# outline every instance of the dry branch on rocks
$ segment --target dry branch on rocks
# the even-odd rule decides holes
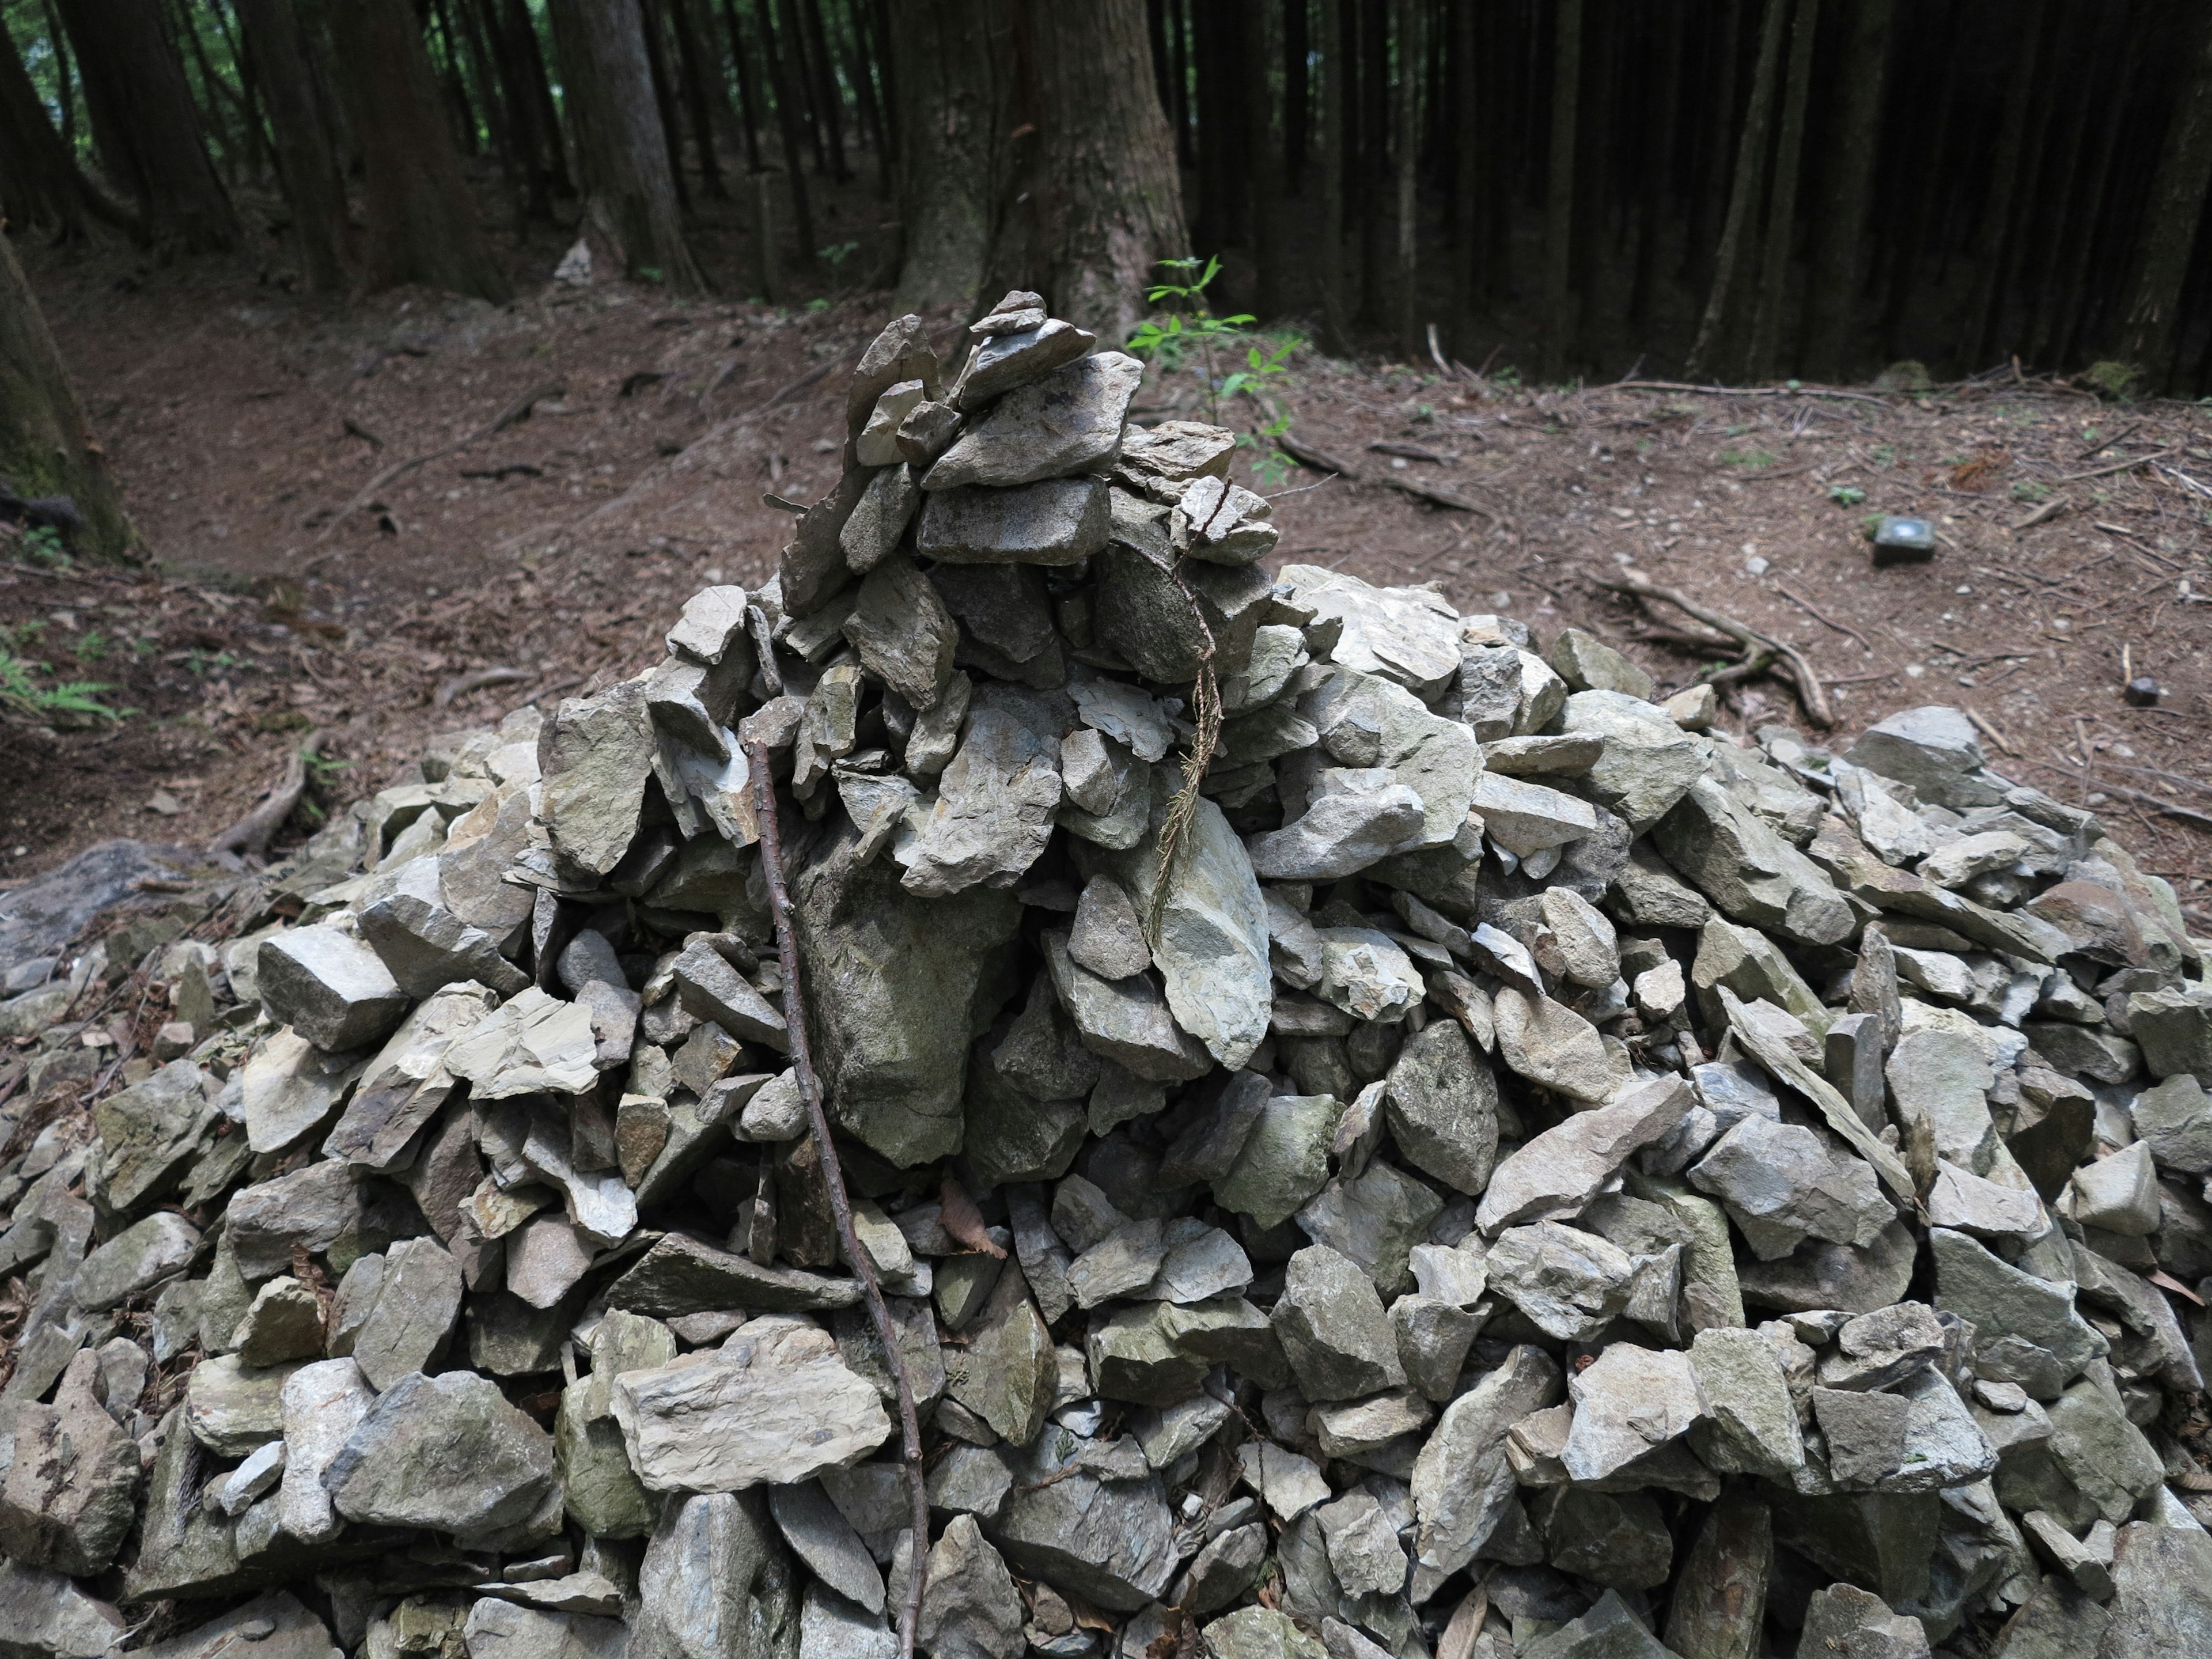
[[[929,1659],[1365,1658],[1920,1650],[2009,1631],[1999,1652],[2202,1651],[2212,1557],[2196,1425],[2212,1258],[2212,988],[2174,896],[2083,811],[2003,775],[1956,710],[1909,709],[1832,748],[1711,731],[1708,687],[1658,703],[1643,672],[1580,629],[1538,645],[1522,623],[1296,563],[1269,576],[1270,509],[1227,477],[1231,434],[1193,423],[1127,424],[1136,366],[1012,294],[948,373],[911,317],[885,330],[854,373],[843,477],[800,516],[774,581],[695,595],[642,675],[432,743],[416,781],[362,801],[276,870],[228,882],[222,945],[181,937],[192,896],[9,982],[0,1030],[25,1041],[26,1085],[2,1110],[0,1274],[20,1279],[0,1398],[0,1648],[89,1655],[155,1602],[192,1654],[283,1631],[305,1650],[889,1659],[906,1620]],[[83,1120],[37,1115],[102,1070],[80,1020],[136,970],[173,1016]]]

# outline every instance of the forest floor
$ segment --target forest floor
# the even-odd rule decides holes
[[[0,884],[12,885],[112,835],[199,844],[250,807],[309,728],[344,769],[323,785],[331,801],[368,793],[410,766],[426,736],[632,672],[653,660],[683,599],[705,582],[764,580],[790,523],[763,495],[811,501],[835,477],[845,374],[887,315],[880,293],[795,311],[720,301],[686,304],[617,283],[568,289],[538,279],[507,308],[403,290],[353,306],[292,295],[241,260],[145,270],[126,253],[26,251],[36,289],[151,558],[141,568],[52,567],[21,540],[0,544],[0,644],[62,677],[101,682],[128,718],[70,727],[0,714]],[[2064,798],[2094,803],[2212,929],[2212,409],[2179,404],[2112,404],[2071,386],[2008,378],[1923,392],[1712,393],[1633,385],[1534,390],[1407,363],[1334,360],[1302,347],[1271,388],[1296,443],[1345,465],[1251,481],[1277,500],[1282,561],[1335,565],[1376,581],[1433,582],[1464,611],[1510,611],[1548,637],[1570,622],[1591,629],[1678,688],[1715,659],[1671,617],[1594,586],[1624,564],[1803,650],[1827,686],[1840,737],[1899,708],[1942,701],[1973,712],[1998,767]],[[1941,542],[1931,563],[1875,568],[1863,521],[1875,512],[1927,516]],[[1784,681],[1732,688],[1728,724],[1807,723]],[[1189,371],[1149,380],[1138,414],[1209,417],[1202,380]],[[2129,673],[2160,681],[2155,707],[2122,701]],[[1417,499],[1405,484],[1437,489],[1473,511]],[[1223,423],[1255,425],[1261,411],[1240,400]],[[529,417],[483,432],[532,393]]]

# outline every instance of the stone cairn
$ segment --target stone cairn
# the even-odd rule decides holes
[[[0,1007],[48,1082],[83,1061],[70,1009],[143,965],[186,1023],[82,1119],[33,1120],[0,1178],[0,1268],[22,1279],[0,1411],[0,1654],[100,1655],[154,1603],[167,1656],[891,1659],[921,1556],[917,1645],[931,1659],[1750,1659],[1759,1655],[2185,1656],[2212,1651],[2212,1481],[2190,1450],[2212,1259],[2212,992],[2173,896],[2081,811],[1993,771],[1961,714],[1911,709],[1833,753],[1771,729],[1747,744],[1713,731],[1710,687],[1659,702],[1641,670],[1571,628],[1542,655],[1522,624],[1302,564],[1268,576],[1269,505],[1229,479],[1231,433],[1126,420],[1141,367],[1016,293],[981,324],[949,385],[915,317],[891,325],[860,362],[842,481],[799,518],[776,580],[694,597],[648,673],[430,746],[418,781],[383,790],[258,883],[244,932],[221,947],[126,929]]]

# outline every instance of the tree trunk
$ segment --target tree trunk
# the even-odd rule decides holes
[[[784,90],[788,90],[803,115],[810,132],[817,177],[831,176],[827,119],[814,74],[796,0],[776,0],[775,9],[781,14],[776,23],[783,65],[779,87],[779,102]],[[771,0],[760,0],[765,12]],[[842,177],[842,162],[836,171]]]
[[[438,86],[411,6],[404,0],[349,0],[330,13],[353,123],[363,149],[368,232],[365,275],[372,289],[416,281],[499,302],[509,297],[511,286],[477,216],[441,104]]]
[[[852,177],[846,158],[843,129],[843,103],[819,0],[794,0],[806,33],[808,61],[813,77],[813,94],[825,125],[834,179],[842,185]]]
[[[1788,306],[1790,270],[1795,238],[1796,201],[1814,40],[1817,33],[1819,0],[1798,0],[1767,225],[1763,265],[1747,364],[1747,378],[1753,380],[1769,378],[1775,371],[1775,356]]]
[[[1249,124],[1247,105],[1250,90],[1244,53],[1249,41],[1249,15],[1255,0],[1206,0],[1194,15],[1194,58],[1197,64],[1199,199],[1194,234],[1209,255],[1250,252]]]
[[[1561,0],[1556,9],[1550,137],[1547,162],[1547,200],[1544,232],[1546,307],[1544,371],[1547,379],[1563,379],[1574,317],[1574,299],[1570,288],[1582,33],[1582,0]]]
[[[76,150],[76,95],[72,58],[62,22],[52,0],[41,0],[41,10],[48,41],[54,54],[58,74],[60,114],[60,138],[64,151],[74,160]],[[13,50],[12,36],[9,44]]]
[[[543,172],[547,205],[542,216],[550,218],[550,198],[572,198],[577,193],[568,166],[559,112],[551,95],[550,81],[538,32],[526,0],[488,0],[504,6],[503,33],[524,87],[517,102],[526,101],[532,111],[532,125]],[[537,190],[533,185],[533,213]]]
[[[79,169],[69,148],[55,133],[46,107],[19,57],[12,36],[0,27],[0,210],[21,224],[48,229],[57,241],[75,241],[85,235],[87,217],[95,217],[138,234],[138,221],[106,197]]]
[[[678,70],[703,185],[708,196],[716,201],[729,199],[715,149],[718,104],[721,125],[729,125],[726,97],[720,94],[720,76],[712,75],[690,8],[690,0],[668,0],[670,21],[677,45]]]
[[[1803,366],[1808,377],[1832,381],[1844,377],[1854,336],[1853,315],[1864,269],[1862,254],[1871,207],[1885,76],[1896,0],[1852,0],[1841,80],[1840,107],[1832,132],[1826,185],[1816,218],[1814,248],[1807,296],[1808,323]]]
[[[1170,50],[1170,100],[1164,105],[1174,132],[1178,165],[1183,168],[1194,166],[1194,129],[1190,104],[1190,78],[1193,33],[1186,0],[1167,0],[1166,30]]]
[[[685,240],[648,53],[645,23],[638,0],[554,0],[551,9],[565,86],[577,134],[579,169],[586,199],[586,224],[615,246],[610,251],[617,265],[633,276],[660,282],[678,294],[702,294],[708,286]]]
[[[875,154],[877,167],[877,195],[888,199],[892,191],[892,173],[899,150],[890,128],[888,85],[878,85],[878,71],[888,69],[888,55],[882,39],[872,34],[870,9],[856,0],[848,13],[849,33],[842,37],[849,49],[850,74],[854,84],[861,125]]]
[[[68,496],[84,525],[70,540],[83,554],[117,557],[130,551],[136,540],[115,484],[88,444],[84,420],[38,305],[4,237],[0,237],[0,477],[22,498]]]
[[[1731,315],[1740,267],[1747,258],[1746,243],[1763,189],[1775,84],[1788,0],[1765,0],[1758,58],[1712,278],[1707,301],[1685,369],[1692,378],[1705,374],[1719,357]]]
[[[234,189],[240,181],[241,170],[224,115],[225,94],[210,68],[192,15],[179,3],[168,29],[173,51],[179,35],[189,44],[191,58],[198,72],[202,90],[194,103],[204,131],[213,143],[221,169]],[[185,70],[185,84],[190,94],[191,73]]]
[[[503,187],[511,206],[516,234],[519,239],[528,217],[526,198],[528,161],[517,144],[507,90],[483,27],[482,13],[475,0],[452,0],[446,13],[449,30],[458,34],[481,101],[501,171]]]
[[[1145,22],[1141,0],[1094,0],[1075,6],[1047,0],[1033,14],[1043,181],[1041,250],[1044,294],[1056,313],[1115,343],[1123,340],[1146,311],[1143,292],[1162,259],[1182,255],[1188,246],[1170,133],[1152,78],[1145,70]]]
[[[769,0],[760,0],[757,16],[768,70],[769,90],[778,119],[790,191],[799,266],[810,273],[814,267],[816,249],[810,199],[802,166],[802,115],[794,76],[787,65],[784,46],[796,43],[779,41]]]
[[[677,96],[665,59],[665,38],[659,0],[635,0],[639,15],[639,37],[644,50],[649,88],[676,207],[679,216],[689,216],[692,208],[683,163],[683,149]]]
[[[63,15],[73,44],[104,167],[111,179],[137,202],[149,240],[159,251],[185,252],[220,251],[234,246],[240,232],[232,204],[205,149],[198,117],[181,63],[162,29],[157,0],[62,0]]]
[[[1389,0],[1353,0],[1360,18],[1359,65],[1361,95],[1357,156],[1361,235],[1360,286],[1358,314],[1364,323],[1379,329],[1389,329],[1389,276],[1393,255],[1388,208],[1393,189],[1389,167],[1390,52]]]
[[[1319,244],[1315,265],[1328,349],[1340,356],[1347,352],[1349,344],[1344,290],[1344,259],[1346,111],[1351,98],[1344,45],[1348,31],[1343,0],[1320,0],[1321,73],[1316,95],[1320,125],[1317,137],[1322,173],[1322,198],[1316,233]]]
[[[2074,348],[2091,310],[2085,281],[2093,254],[2100,246],[2100,222],[2118,205],[2111,186],[2120,128],[2129,106],[2124,93],[2131,86],[2140,56],[2140,40],[2130,40],[2113,86],[2104,100],[2096,153],[2083,193],[2083,209],[2068,247],[2067,260],[2054,301],[2051,329],[2035,346],[2038,362],[2056,370],[2074,361]]]
[[[1303,196],[1305,168],[1310,150],[1310,0],[1283,0],[1282,56],[1284,79],[1283,145],[1285,193],[1294,198]]]
[[[235,103],[245,131],[249,161],[258,178],[266,182],[276,170],[273,147],[263,122],[260,95],[252,66],[226,18],[224,8],[219,5],[211,9],[212,17],[236,70],[239,82]]]
[[[1722,6],[1709,14],[1714,37],[1709,57],[1714,69],[1707,103],[1708,121],[1700,135],[1681,270],[1692,289],[1710,289],[1716,278],[1715,252],[1732,194],[1730,185],[1735,137],[1738,130],[1737,93],[1743,0],[1723,0]]]
[[[344,185],[318,91],[308,46],[292,0],[235,0],[245,46],[252,56],[276,132],[280,178],[299,241],[303,276],[310,290],[331,294],[344,289],[349,280],[349,224]]]
[[[1680,127],[1683,58],[1687,48],[1688,29],[1678,21],[1662,15],[1656,20],[1663,59],[1661,81],[1655,91],[1657,119],[1643,150],[1643,175],[1634,264],[1626,311],[1632,335],[1646,337],[1651,328],[1657,293],[1660,254],[1665,231],[1677,221],[1678,214],[1668,210],[1668,199],[1674,195],[1676,149]]]
[[[2147,392],[2160,392],[2166,383],[2175,343],[2175,325],[2197,230],[2212,177],[2212,12],[2209,12],[2165,137],[2145,216],[2138,268],[2123,334],[2122,357],[2142,370]]]
[[[1397,41],[1397,59],[1393,89],[1395,250],[1394,336],[1401,349],[1417,356],[1421,349],[1418,283],[1418,184],[1421,130],[1421,75],[1425,58],[1422,40],[1425,9],[1421,0],[1393,0]]]
[[[749,172],[757,173],[764,168],[758,137],[761,122],[760,92],[756,77],[756,59],[745,43],[734,0],[722,0],[721,11],[736,75],[740,119]],[[711,6],[713,0],[703,0]]]
[[[1474,319],[1488,296],[1487,261],[1484,255],[1484,223],[1491,197],[1486,188],[1482,119],[1488,105],[1487,90],[1478,68],[1476,8],[1464,2],[1444,9],[1450,40],[1450,60],[1447,80],[1453,148],[1453,254],[1459,277],[1455,324],[1452,331],[1454,349],[1470,359]]]
[[[977,294],[988,261],[1008,125],[1003,25],[996,10],[962,0],[902,0],[890,9],[891,49],[902,72],[899,198],[904,246],[893,307],[902,313],[949,303],[968,306],[984,297]]]

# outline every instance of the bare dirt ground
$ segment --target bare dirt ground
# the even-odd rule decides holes
[[[149,551],[145,568],[55,569],[0,544],[0,624],[18,654],[110,686],[129,719],[74,730],[0,719],[0,880],[21,881],[108,835],[200,843],[250,806],[307,729],[345,767],[321,791],[338,801],[379,786],[411,762],[425,736],[645,665],[684,598],[703,582],[763,580],[789,523],[763,494],[811,501],[834,477],[844,373],[888,312],[880,293],[793,310],[721,300],[689,304],[618,283],[559,289],[543,280],[560,251],[552,241],[517,254],[522,297],[503,308],[404,290],[353,306],[291,295],[246,259],[147,270],[123,250],[65,255],[25,249],[42,301]],[[2067,799],[2090,800],[2212,926],[2212,713],[2204,674],[2212,626],[2212,410],[2179,404],[2111,404],[2074,387],[2010,377],[1914,393],[1875,389],[1727,395],[1643,386],[1533,390],[1422,365],[1332,360],[1304,347],[1272,387],[1296,444],[1342,464],[1273,480],[1284,561],[1334,564],[1375,580],[1435,583],[1463,609],[1511,611],[1547,636],[1570,622],[1593,629],[1677,688],[1717,659],[1695,625],[1591,586],[1624,564],[1803,650],[1826,684],[1841,734],[1905,706],[1948,701],[1973,711],[2001,767]],[[1875,568],[1863,522],[1876,511],[1929,517],[1942,544],[1932,563]],[[1786,682],[1760,679],[1729,689],[1729,724],[1807,723]],[[1159,374],[1139,398],[1140,416],[1210,414],[1199,376]],[[2159,680],[2155,707],[2123,702],[2127,673]],[[1219,411],[1226,425],[1257,425],[1262,412],[1244,398]],[[1415,498],[1402,484],[1437,489],[1473,511]],[[528,416],[485,431],[533,394]]]

